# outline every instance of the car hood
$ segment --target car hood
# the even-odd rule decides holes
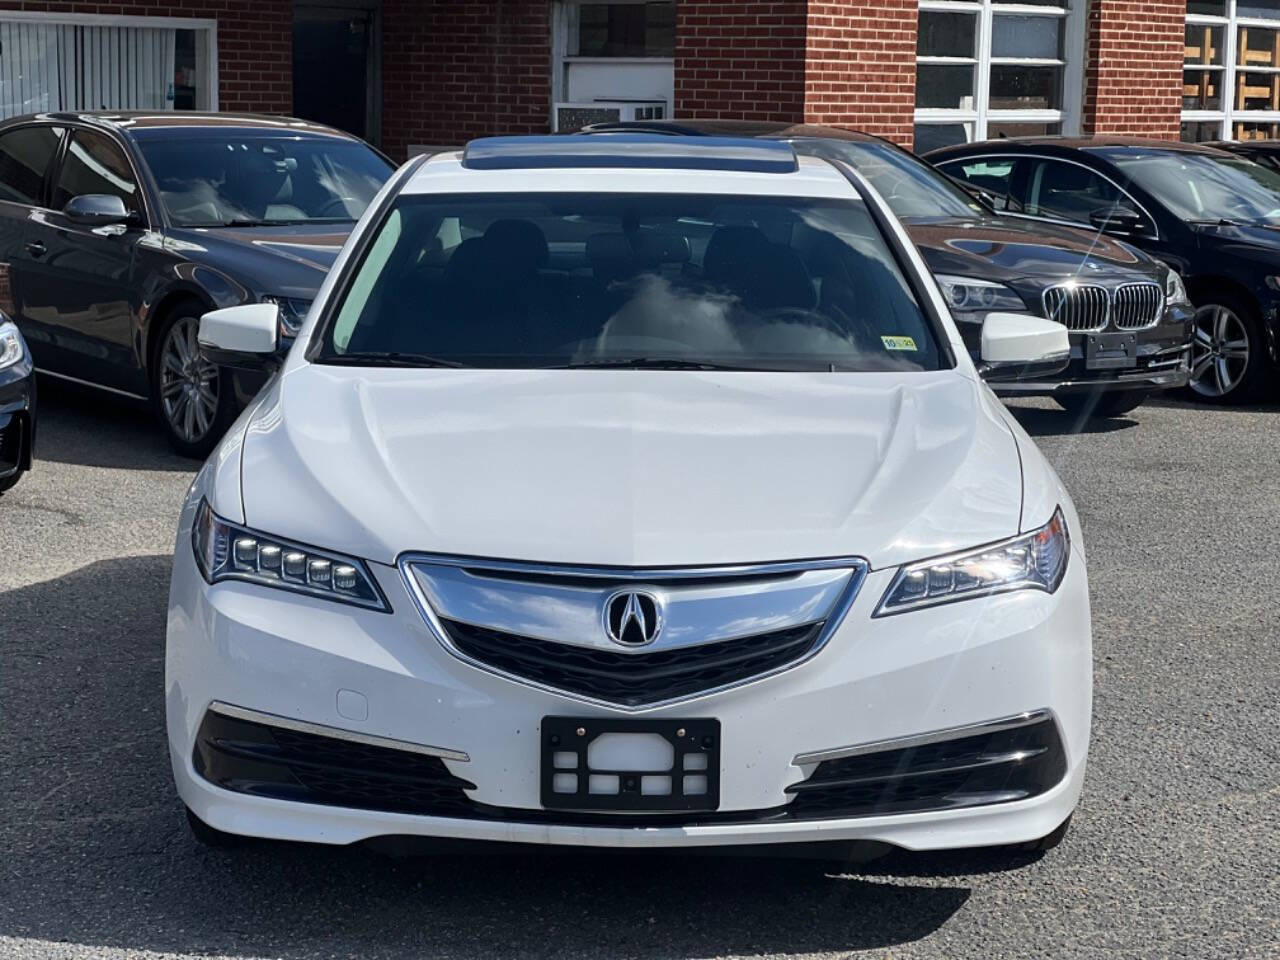
[[[216,269],[261,292],[312,300],[346,240],[352,225],[320,225],[288,227],[187,228],[170,230],[166,237],[166,244],[187,258]]]
[[[388,563],[407,550],[570,564],[641,566],[725,564],[858,555],[879,567],[993,541],[1017,533],[1023,497],[1018,448],[986,388],[953,371],[911,374],[816,374],[641,371],[499,371],[362,369],[302,364],[268,387],[250,418],[243,443],[241,476],[246,523],[275,535]]]
[[[1012,218],[988,218],[935,221],[906,221],[904,225],[933,272],[995,280],[1046,279],[1073,277],[1086,274],[1098,278],[1122,274],[1132,278],[1135,271],[1144,278],[1159,281],[1159,267],[1152,259],[1131,247],[1097,233]]]

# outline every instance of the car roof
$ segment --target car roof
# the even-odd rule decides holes
[[[1000,152],[1007,152],[1022,147],[1037,147],[1048,153],[1056,152],[1066,153],[1083,150],[1111,148],[1156,150],[1213,155],[1223,152],[1207,145],[1163,139],[1107,135],[1109,136],[1077,137],[1049,136],[995,139],[939,148],[925,155],[931,157],[943,157],[953,154],[961,155],[994,148]]]
[[[214,136],[229,129],[248,130],[292,136],[301,134],[325,136],[354,140],[358,138],[332,127],[293,117],[248,113],[193,111],[97,111],[93,112],[54,112],[11,118],[4,126],[35,120],[70,123],[74,122],[113,129],[132,137],[163,136],[179,129],[186,133],[202,131]]]
[[[841,126],[774,121],[740,120],[695,117],[669,121],[630,121],[595,124],[585,129],[589,133],[635,132],[666,133],[670,135],[707,135],[770,139],[814,138],[859,142],[886,142],[881,138],[856,129]]]
[[[585,137],[556,137],[502,138],[518,159],[493,165],[476,160],[485,156],[484,141],[473,141],[466,151],[438,153],[423,161],[402,189],[405,194],[450,193],[518,194],[531,192],[682,193],[856,199],[859,193],[840,171],[824,160],[797,156],[783,146],[765,151],[769,156],[785,152],[788,164],[756,168],[735,163],[722,155],[725,145],[735,142],[717,138],[705,144],[696,137],[673,145],[671,136],[655,135],[643,137],[629,136],[624,139]],[[581,162],[582,149],[589,146],[597,161]],[[736,143],[760,150],[759,141],[743,140]],[[677,160],[655,163],[655,159],[674,154]]]

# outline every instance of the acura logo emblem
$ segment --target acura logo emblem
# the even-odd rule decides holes
[[[649,593],[633,591],[624,591],[612,595],[605,604],[604,615],[604,627],[609,638],[621,645],[631,647],[646,645],[656,641],[662,626],[661,607],[657,599]]]

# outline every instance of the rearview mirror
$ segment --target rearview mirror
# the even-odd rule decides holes
[[[279,346],[280,328],[279,308],[274,303],[255,303],[215,310],[204,314],[200,320],[197,340],[201,355],[205,360],[216,365],[258,371],[273,369],[278,362],[277,351]]]
[[[1121,205],[1117,205],[1107,208],[1099,209],[1090,214],[1090,223],[1097,229],[1109,233],[1127,236],[1147,233],[1149,228],[1147,218],[1133,208]]]
[[[127,223],[132,218],[121,197],[115,195],[101,194],[77,195],[67,202],[63,209],[63,213],[70,222],[82,225],[96,227]]]
[[[978,371],[988,382],[1004,382],[1057,375],[1066,368],[1070,358],[1070,345],[1066,327],[1052,320],[1023,314],[1007,313],[990,313],[984,320],[981,335],[981,364]]]

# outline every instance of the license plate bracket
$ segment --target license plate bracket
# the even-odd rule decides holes
[[[544,808],[608,812],[705,811],[718,809],[720,788],[720,722],[715,719],[648,719],[544,717],[541,726],[541,801]],[[590,768],[589,757],[591,744],[605,734],[659,735],[673,747],[671,767],[666,770]],[[668,792],[659,792],[662,778],[667,779]],[[607,789],[613,782],[616,777],[616,793]]]
[[[1132,334],[1099,334],[1086,336],[1085,345],[1086,369],[1118,369],[1137,367],[1137,336]]]

